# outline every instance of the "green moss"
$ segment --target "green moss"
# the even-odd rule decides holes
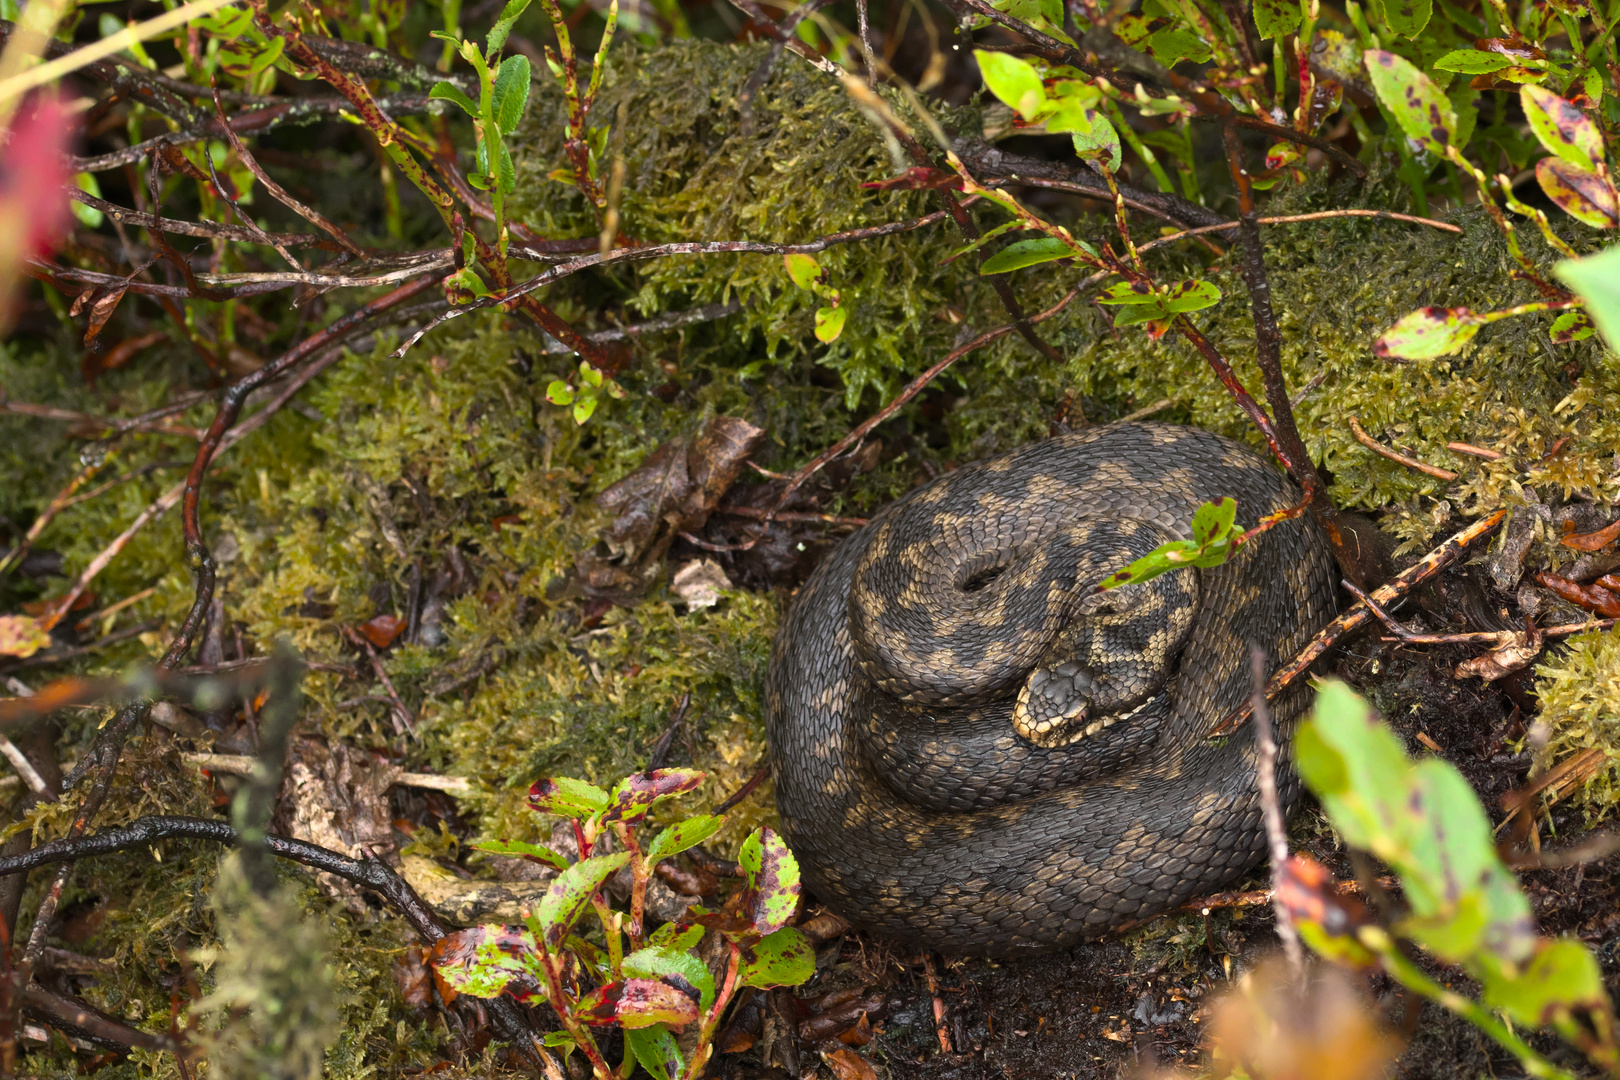
[[[1608,755],[1599,772],[1577,793],[1577,800],[1594,819],[1608,814],[1620,800],[1620,628],[1571,636],[1564,650],[1536,668],[1536,690],[1544,719],[1552,730],[1547,749],[1550,758],[1558,761],[1587,748],[1598,747]]]

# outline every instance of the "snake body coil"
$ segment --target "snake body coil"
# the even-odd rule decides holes
[[[1093,596],[1094,582],[1169,539],[1187,538],[1192,515],[1203,502],[1231,495],[1243,527],[1298,500],[1296,490],[1251,451],[1205,431],[1159,424],[1120,424],[1032,444],[946,475],[894,502],[831,554],[801,590],[778,636],[767,680],[767,717],[782,828],[815,895],[859,926],[932,947],[993,954],[1055,948],[1125,926],[1219,887],[1255,862],[1265,849],[1250,730],[1217,744],[1204,735],[1251,692],[1250,645],[1260,645],[1275,665],[1293,654],[1333,613],[1332,563],[1315,525],[1301,518],[1275,526],[1218,568],[1176,571],[1149,582]],[[1301,687],[1271,703],[1284,737],[1306,701]],[[1298,786],[1285,767],[1278,786],[1290,802]]]

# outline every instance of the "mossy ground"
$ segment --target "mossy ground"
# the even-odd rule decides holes
[[[740,415],[769,433],[757,464],[789,471],[829,445],[964,334],[1006,321],[971,259],[948,259],[961,239],[943,224],[819,255],[850,316],[842,337],[829,347],[811,337],[812,297],[791,287],[776,256],[682,256],[571,278],[543,296],[565,316],[591,328],[735,298],[741,314],[641,340],[621,381],[628,392],[579,427],[543,393],[571,367],[533,329],[497,313],[459,319],[395,360],[391,337],[333,367],[290,408],[215,464],[203,496],[205,534],[222,557],[220,590],[231,626],[260,647],[285,637],[310,660],[353,662],[339,627],[405,609],[415,580],[430,581],[456,549],[470,574],[445,607],[442,643],[395,646],[384,663],[417,721],[413,738],[397,741],[384,696],[328,670],[309,673],[306,725],[409,765],[471,778],[474,792],[460,801],[460,835],[544,839],[521,794],[538,776],[563,773],[607,782],[642,765],[681,695],[690,692],[689,735],[673,753],[711,771],[702,797],[717,802],[764,760],[760,684],[786,591],[735,591],[710,610],[687,613],[660,581],[643,601],[587,622],[561,588],[606,521],[590,500],[665,440],[691,434],[709,415]],[[1488,220],[1460,210],[1461,236],[1389,221],[1336,219],[1269,228],[1269,263],[1290,385],[1318,384],[1296,412],[1336,504],[1370,511],[1406,554],[1423,549],[1460,516],[1518,502],[1528,485],[1547,498],[1620,496],[1620,362],[1591,343],[1555,347],[1540,315],[1490,326],[1457,357],[1402,365],[1372,356],[1372,338],[1413,307],[1434,302],[1488,310],[1531,299]],[[929,194],[862,189],[897,170],[882,140],[836,84],[788,58],[756,99],[754,134],[742,133],[734,97],[766,50],[684,41],[614,58],[595,121],[623,125],[609,145],[628,162],[623,228],[639,242],[693,239],[800,240],[931,212]],[[890,451],[821,502],[830,513],[864,513],[935,471],[1045,434],[1058,401],[1072,389],[1090,421],[1106,421],[1168,396],[1175,404],[1158,415],[1256,442],[1241,413],[1189,346],[1110,328],[1102,309],[1079,300],[1040,328],[1066,359],[1052,364],[1013,335],[967,357],[880,433]],[[172,844],[159,862],[135,856],[94,860],[80,868],[64,907],[99,905],[107,913],[76,946],[114,958],[119,974],[85,991],[109,1010],[159,1030],[193,951],[214,941],[207,893],[220,853]],[[356,921],[307,890],[310,917],[327,921],[343,1035],[327,1061],[334,1078],[393,1074],[439,1061],[438,1037],[402,1009],[388,971],[407,937],[386,915]],[[0,381],[12,398],[95,412],[150,408],[195,377],[184,354],[154,355],[85,388],[70,329],[0,349]],[[192,600],[174,515],[143,530],[94,585],[106,601],[155,590],[97,631],[155,621],[150,631],[71,666],[106,672],[155,657]],[[145,434],[119,442],[106,475],[159,465],[64,514],[39,540],[75,573],[180,475],[192,443]],[[1559,748],[1620,743],[1620,638],[1586,637],[1548,655],[1536,677]],[[0,516],[24,528],[77,469],[83,444],[54,423],[0,415]],[[578,194],[545,175],[560,164],[561,97],[537,85],[515,215],[548,236],[595,233]],[[172,762],[160,733],[136,738],[103,824],[152,812],[207,813],[212,787]],[[1200,321],[1250,386],[1259,386],[1246,293],[1225,262],[1208,272],[1227,298]],[[1340,180],[1284,192],[1269,211],[1294,214],[1354,203],[1402,209],[1395,186],[1374,181],[1354,193]],[[1462,475],[1447,485],[1375,456],[1351,438],[1350,417],[1405,451]],[[1028,310],[1050,307],[1075,280],[1045,267],[1015,273],[1011,283]],[[63,718],[62,756],[77,757],[102,716],[88,711]],[[1203,272],[1197,248],[1149,256],[1166,280]],[[107,1075],[172,1075],[172,1059],[136,1055]],[[498,654],[488,674],[440,696],[428,690]],[[28,820],[40,840],[60,835],[66,815],[53,807]],[[1508,456],[1490,464],[1445,449],[1452,440],[1494,448]],[[768,796],[740,808],[733,838],[770,813]],[[0,584],[6,610],[47,586]],[[939,116],[962,132],[980,122],[971,109]],[[439,855],[459,852],[457,838],[420,838]],[[1209,947],[1200,929],[1164,953]],[[205,426],[213,409],[199,404],[184,421]],[[384,500],[369,498],[359,476],[381,484]],[[65,1055],[39,1074],[68,1074]]]

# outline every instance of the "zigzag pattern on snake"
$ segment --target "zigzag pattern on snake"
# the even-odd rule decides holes
[[[1204,734],[1250,693],[1250,644],[1262,646],[1274,667],[1292,656],[1333,613],[1333,568],[1324,540],[1307,518],[1284,522],[1247,545],[1223,567],[1185,571],[1093,597],[1094,582],[1168,539],[1185,538],[1197,507],[1225,495],[1237,499],[1240,526],[1295,503],[1299,494],[1268,463],[1237,443],[1200,430],[1145,422],[1102,427],[1029,445],[945,475],[886,507],[828,557],[799,592],[778,635],[767,678],[766,708],[781,826],[814,895],[854,923],[886,936],[954,951],[1005,954],[1062,947],[1129,925],[1226,884],[1265,852],[1250,729],[1217,744]],[[1289,805],[1299,790],[1288,764],[1287,737],[1309,698],[1301,685],[1271,703],[1283,750],[1278,787]]]

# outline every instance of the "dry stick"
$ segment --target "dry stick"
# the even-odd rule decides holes
[[[414,733],[414,719],[399,697],[375,648],[364,637],[351,627],[344,625],[343,632],[350,642],[363,651],[368,658],[374,672],[384,687],[393,706],[392,713],[396,733],[402,737]]]
[[[1416,635],[1397,620],[1380,604],[1372,597],[1347,579],[1341,579],[1341,585],[1372,612],[1376,618],[1400,640],[1409,641]]]
[[[202,430],[169,423],[141,422],[122,427],[119,420],[34,403],[11,401],[0,401],[0,412],[33,417],[40,419],[85,425],[111,431],[137,431],[194,438],[201,438]]]
[[[1450,450],[1490,461],[1501,460],[1505,455],[1497,451],[1461,442],[1449,442],[1445,445]]]
[[[53,518],[66,508],[76,491],[103,468],[106,458],[82,467],[36,519],[22,539],[0,561],[0,576],[21,562],[36,539]]]
[[[1270,715],[1265,703],[1266,659],[1264,651],[1256,645],[1251,650],[1251,666],[1254,689],[1250,703],[1256,725],[1257,761],[1257,783],[1262,805],[1270,856],[1272,889],[1274,894],[1280,892],[1282,873],[1288,859],[1287,834],[1276,783],[1275,771],[1278,751]],[[1288,906],[1278,901],[1274,905],[1277,932],[1289,964],[1296,978],[1302,974],[1304,961],[1299,938]]]
[[[1387,605],[1429,579],[1458,557],[1471,543],[1495,529],[1505,518],[1507,510],[1500,509],[1457,533],[1388,583],[1370,594],[1376,602]],[[1316,660],[1346,634],[1364,625],[1375,616],[1365,605],[1359,602],[1324,628],[1286,665],[1274,673],[1266,688],[1265,697],[1269,700],[1296,681]],[[1212,738],[1229,735],[1240,729],[1251,713],[1251,705],[1246,702],[1207,733]]]
[[[720,804],[710,811],[712,816],[720,816],[739,804],[755,791],[759,786],[770,774],[770,766],[768,762],[759,767],[744,785]]]
[[[1447,634],[1419,634],[1408,631],[1391,638],[1381,639],[1387,642],[1400,642],[1408,644],[1468,644],[1481,643],[1499,645],[1510,643],[1521,631],[1488,631]],[[1544,637],[1562,637],[1584,632],[1607,630],[1620,623],[1620,618],[1593,619],[1580,623],[1567,623],[1539,630]]]
[[[1459,474],[1420,461],[1383,446],[1370,436],[1359,423],[1358,417],[1350,416],[1349,423],[1352,433],[1359,443],[1384,457],[1429,476],[1448,482],[1456,480]]]
[[[922,962],[924,967],[926,980],[931,995],[936,1032],[942,1052],[948,1055],[955,1053],[948,1032],[945,1017],[945,1008],[942,1000],[931,954],[925,950],[922,954]]]
[[[144,228],[157,227],[167,232],[204,238],[218,238],[247,243],[263,243],[262,236],[277,244],[288,247],[319,245],[324,246],[325,242],[316,236],[299,233],[265,233],[261,230],[223,223],[204,221],[194,222],[160,217],[141,211],[129,209],[88,194],[72,184],[61,189],[74,200],[100,211],[115,222]]]
[[[868,0],[856,0],[858,39],[865,65],[868,84],[875,87],[879,74],[878,62],[870,38],[868,19]]]
[[[293,197],[273,180],[247,149],[227,118],[216,87],[213,96],[220,123],[228,141],[240,160],[265,187],[270,195],[327,234],[345,250],[358,258],[367,258],[367,253],[337,226],[322,215]]]

